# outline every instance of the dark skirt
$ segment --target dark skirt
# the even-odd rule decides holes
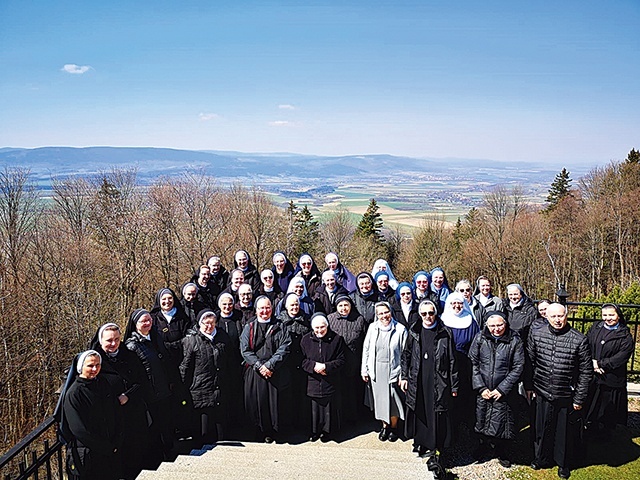
[[[338,392],[333,395],[328,397],[316,398],[311,398],[311,407],[312,435],[319,435],[323,433],[328,434],[335,434],[340,428],[341,418],[341,400]]]
[[[245,369],[244,380],[244,404],[246,413],[251,422],[265,435],[270,436],[279,430],[279,404],[281,393],[272,382],[266,379],[257,371],[252,368]]]
[[[600,425],[607,429],[614,429],[617,424],[626,425],[628,414],[628,396],[626,387],[622,388],[615,388],[609,387],[603,384],[594,384],[590,392],[589,406],[586,419],[588,424],[598,427]]]

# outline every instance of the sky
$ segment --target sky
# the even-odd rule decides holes
[[[539,162],[551,165],[601,164],[624,159],[631,148],[640,148],[640,0],[527,0],[406,0],[172,1],[0,0],[0,147],[79,146],[144,146],[253,152],[288,152],[325,155],[376,154]]]

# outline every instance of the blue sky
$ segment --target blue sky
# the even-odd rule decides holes
[[[378,153],[424,157],[451,157],[536,161],[552,164],[601,164],[624,158],[632,147],[640,148],[640,0],[442,1],[292,1],[80,1],[0,0],[0,146],[18,147],[111,145],[322,154],[332,155]]]

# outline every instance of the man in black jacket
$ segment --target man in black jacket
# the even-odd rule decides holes
[[[547,308],[548,326],[531,330],[527,347],[533,370],[533,378],[527,381],[527,392],[535,398],[534,445],[534,459],[530,467],[537,469],[549,466],[553,459],[558,466],[558,477],[569,478],[570,474],[569,464],[574,441],[572,428],[586,400],[593,369],[587,337],[567,324],[567,309],[562,304],[554,303]]]

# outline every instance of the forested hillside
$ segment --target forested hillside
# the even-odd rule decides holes
[[[259,269],[270,267],[273,253],[282,249],[294,262],[303,251],[311,254],[322,270],[326,252],[335,251],[352,272],[370,270],[376,258],[387,258],[398,279],[410,279],[416,271],[442,265],[451,281],[485,274],[493,280],[497,294],[503,294],[506,284],[518,281],[532,298],[552,297],[559,284],[565,284],[573,301],[628,290],[640,276],[640,153],[633,149],[624,161],[595,169],[574,183],[567,171],[560,172],[550,189],[547,205],[542,211],[527,204],[519,187],[498,187],[486,193],[482,207],[473,209],[452,228],[439,217],[426,217],[420,229],[410,231],[385,224],[374,199],[359,224],[354,224],[348,211],[339,209],[321,218],[314,218],[306,207],[291,203],[286,211],[275,206],[261,190],[238,185],[223,189],[210,177],[186,174],[181,179],[160,179],[149,187],[138,187],[135,170],[120,169],[89,178],[77,177],[53,181],[53,198],[41,199],[26,170],[5,168],[0,175],[0,350],[3,360],[0,373],[0,446],[4,451],[53,411],[62,373],[76,352],[84,349],[97,326],[111,320],[123,325],[134,307],[150,307],[155,290],[166,285],[177,290],[210,255],[218,254],[229,270],[235,250],[246,249]]]

